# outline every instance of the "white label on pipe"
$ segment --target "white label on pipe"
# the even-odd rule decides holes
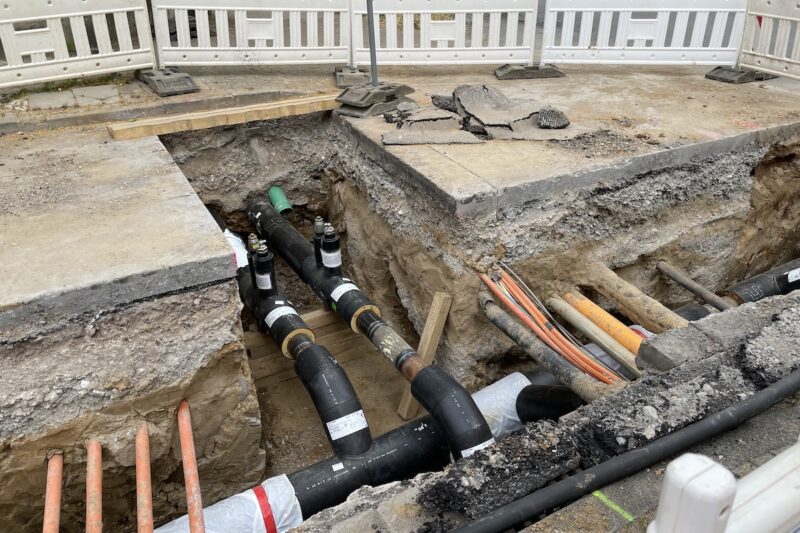
[[[463,458],[469,457],[475,453],[481,450],[486,448],[491,445],[496,441],[492,438],[482,443],[465,450],[461,452]]]
[[[269,290],[273,289],[272,284],[271,276],[268,274],[256,274],[256,284],[259,289],[264,290]]]
[[[352,291],[357,290],[361,290],[354,284],[350,283],[346,283],[341,285],[334,290],[331,294],[331,298],[333,301],[338,303],[339,299],[345,294]]]
[[[275,309],[267,315],[265,321],[268,328],[271,328],[275,321],[282,317],[290,315],[296,315],[298,314],[295,309],[287,306],[283,306]]]
[[[362,409],[358,411],[327,423],[328,430],[333,441],[346,437],[368,427],[367,421]]]
[[[342,266],[342,260],[341,251],[337,250],[337,251],[332,253],[323,251],[321,251],[321,254],[324,266],[330,268],[336,268]]]
[[[337,472],[344,469],[344,467],[343,463],[337,463],[332,466],[332,470],[335,472]]]
[[[799,280],[800,280],[800,269],[796,269],[794,270],[789,272],[788,275],[788,281],[789,283],[793,283]]]

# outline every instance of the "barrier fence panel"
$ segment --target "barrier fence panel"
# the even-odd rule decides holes
[[[374,0],[378,64],[476,64],[519,63],[532,64],[536,26],[537,0]],[[352,30],[354,61],[356,65],[369,64],[369,51],[367,9],[366,0],[353,0]]]
[[[150,26],[145,0],[0,0],[0,88],[149,67],[154,65]]]
[[[747,19],[739,64],[744,67],[768,73],[800,79],[800,1],[794,0],[749,0]]]
[[[161,66],[182,65],[298,64],[307,63],[347,63],[349,56],[349,0],[153,0],[152,4],[159,62]]]
[[[548,0],[542,49],[542,63],[669,64],[687,64],[732,65],[736,63],[746,16],[746,0]]]

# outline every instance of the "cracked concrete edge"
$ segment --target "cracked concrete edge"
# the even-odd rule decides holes
[[[610,184],[646,174],[688,164],[694,161],[712,158],[753,147],[767,148],[772,145],[787,141],[800,135],[800,122],[791,123],[743,133],[722,139],[690,144],[630,158],[618,165],[581,172],[554,176],[546,179],[498,189],[485,180],[486,190],[476,194],[455,195],[445,190],[431,179],[371,138],[348,119],[336,121],[357,141],[359,146],[369,157],[406,184],[429,195],[445,209],[459,218],[471,218],[499,213],[506,208],[515,208],[547,199],[562,191],[591,188],[601,181]]]
[[[470,194],[462,196],[455,196],[446,191],[416,169],[400,159],[353,125],[351,120],[358,120],[342,117],[336,117],[336,124],[349,136],[355,140],[356,144],[367,157],[376,162],[388,173],[403,181],[408,186],[425,194],[433,199],[449,212],[455,214],[458,218],[467,217],[496,210],[496,189],[486,182],[486,190],[476,194]]]
[[[723,313],[715,313],[695,322],[690,323],[688,327],[669,331],[651,338],[642,343],[638,356],[644,366],[659,371],[667,371],[688,362],[698,361],[721,351],[738,349],[751,338],[757,336],[763,329],[771,324],[774,316],[790,306],[800,305],[800,295],[792,294],[784,296],[778,296],[754,303],[749,303]]]
[[[162,269],[139,273],[107,283],[97,283],[66,292],[46,294],[43,298],[28,302],[12,308],[0,311],[0,341],[5,341],[9,331],[11,339],[25,336],[24,332],[15,333],[14,328],[23,325],[32,325],[60,321],[90,312],[99,312],[111,309],[128,302],[132,302],[232,279],[235,275],[231,255],[221,255],[198,261],[184,264],[167,269],[170,275],[165,275]]]
[[[641,175],[688,164],[693,161],[717,157],[751,147],[768,147],[800,135],[800,122],[796,122],[763,129],[750,131],[721,139],[691,144],[674,148],[666,148],[660,151],[631,158],[617,165],[581,172],[550,177],[545,180],[521,184],[499,190],[497,202],[499,209],[517,207],[528,203],[541,202],[562,191],[582,189],[593,186],[601,181],[610,184]]]
[[[10,112],[0,118],[0,134],[4,134],[89,125],[113,122],[125,122],[139,119],[221,109],[228,107],[240,107],[275,101],[302,94],[298,92],[281,90],[235,95],[227,95],[204,99],[175,102],[164,100],[147,106],[107,110],[89,110],[85,112],[43,113],[33,118],[19,118],[17,114]]]

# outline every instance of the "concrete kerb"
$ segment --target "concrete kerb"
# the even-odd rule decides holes
[[[667,149],[629,159],[616,166],[606,166],[585,172],[555,176],[545,180],[522,184],[500,190],[498,200],[498,209],[512,208],[527,204],[541,202],[560,192],[586,188],[601,182],[612,183],[648,173],[676,167],[690,163],[694,160],[712,158],[753,146],[766,147],[789,139],[800,134],[800,121],[789,124],[747,132],[727,138]]]

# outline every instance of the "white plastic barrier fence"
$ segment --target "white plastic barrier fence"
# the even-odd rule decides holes
[[[655,64],[685,64],[736,65],[746,14],[746,0],[548,0],[542,49],[542,63]]]
[[[749,0],[747,20],[739,64],[744,67],[768,73],[800,79],[800,2],[793,0]]]
[[[537,0],[375,0],[374,4],[378,63],[383,64],[460,64],[533,63],[536,26]],[[353,57],[356,65],[369,64],[368,22],[366,0],[353,0]]]
[[[151,67],[155,63],[152,51],[150,25],[145,0],[0,0],[0,88],[91,75]]]
[[[160,65],[227,65],[260,64],[347,63],[349,57],[350,34],[349,23],[349,0],[153,0],[152,4],[159,61]]]
[[[733,475],[723,466],[704,456],[693,454],[686,454],[671,462],[667,468],[655,520],[647,528],[648,533],[760,533],[797,532],[800,528],[800,443],[789,448],[737,482]]]

